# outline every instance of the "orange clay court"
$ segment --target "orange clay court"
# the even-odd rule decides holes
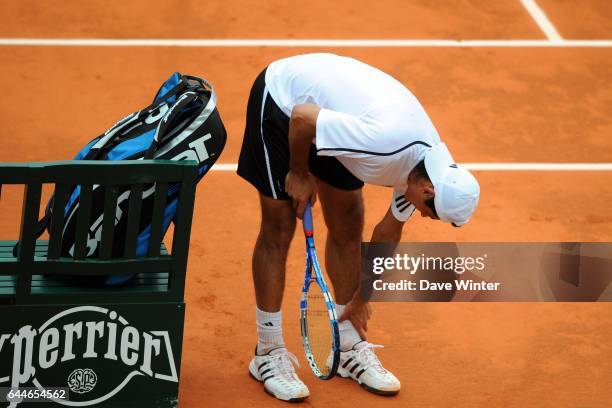
[[[520,0],[310,1],[306,2],[258,1],[177,2],[132,0],[117,2],[67,0],[53,3],[23,0],[4,4],[0,10],[0,58],[1,162],[69,160],[84,144],[125,114],[147,104],[162,81],[174,70],[207,78],[217,87],[220,111],[228,132],[228,143],[219,163],[236,164],[242,138],[247,97],[253,79],[269,63],[280,58],[306,52],[327,51],[352,56],[384,70],[402,81],[420,100],[457,160],[463,163],[612,163],[612,3],[604,0],[537,0],[555,30],[545,27]],[[363,391],[354,381],[336,379],[324,383],[312,376],[304,360],[299,335],[299,292],[303,277],[303,244],[299,228],[288,261],[287,289],[283,306],[285,340],[303,364],[298,372],[312,392],[304,406],[353,407],[608,407],[612,406],[612,306],[607,303],[375,303],[368,339],[386,346],[378,355],[403,383],[400,395],[386,399]],[[252,246],[259,228],[257,193],[251,186],[231,171],[211,171],[198,186],[186,290],[187,309],[180,391],[180,407],[287,406],[264,393],[261,385],[250,378],[246,369],[256,341],[253,288],[250,267]],[[479,209],[467,227],[455,229],[415,217],[404,229],[403,241],[612,241],[612,170],[498,170],[475,171],[482,193]],[[15,39],[283,39],[419,39],[409,46],[324,46],[213,43],[199,46],[105,44],[71,46],[61,42],[16,44],[4,40]],[[364,190],[366,209],[365,240],[387,209],[390,191],[368,186]],[[21,192],[7,187],[3,193],[0,232],[4,238],[17,234]],[[500,40],[487,45],[430,45],[433,40]],[[325,235],[320,208],[315,207],[317,244],[322,254]],[[540,40],[540,46],[519,45],[516,40]],[[586,42],[555,46],[560,39]]]

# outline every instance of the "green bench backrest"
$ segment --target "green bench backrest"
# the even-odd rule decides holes
[[[114,303],[149,301],[182,302],[184,295],[185,275],[198,169],[195,162],[149,161],[135,161],[108,162],[96,161],[72,161],[48,163],[0,164],[0,195],[2,184],[25,184],[19,239],[20,245],[17,257],[0,257],[0,276],[16,276],[15,292],[11,304],[37,304],[54,302],[60,295],[63,303],[80,304],[91,303],[95,298]],[[46,294],[32,290],[33,275],[119,275],[127,273],[162,274],[167,277],[167,290],[141,288],[136,292],[127,290],[102,288],[99,296],[92,295],[92,290],[57,292]],[[41,253],[41,241],[36,241],[36,228],[41,202],[42,186],[46,182],[54,185],[53,214],[61,214],[75,185],[81,185],[80,203],[77,217],[74,258],[60,257],[63,217],[53,217],[50,230],[47,253]],[[99,255],[96,259],[86,258],[87,242],[93,188],[94,184],[104,188],[104,214]],[[151,224],[151,234],[147,256],[135,258],[135,254],[142,201],[143,184],[156,183]],[[129,202],[124,257],[112,258],[113,237],[118,187],[130,185],[131,192]],[[171,254],[163,252],[162,237],[162,225],[168,185],[180,182],[178,205]]]

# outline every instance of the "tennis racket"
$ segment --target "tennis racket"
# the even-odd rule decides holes
[[[302,291],[300,321],[302,340],[307,360],[312,371],[319,379],[326,380],[331,378],[336,374],[340,355],[338,322],[333,299],[326,283],[316,255],[313,233],[313,226],[311,206],[308,202],[303,215],[303,225],[306,242],[306,268],[304,285]]]

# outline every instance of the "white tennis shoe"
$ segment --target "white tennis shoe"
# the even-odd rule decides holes
[[[375,348],[381,348],[384,346],[372,344],[366,341],[361,341],[353,346],[351,350],[345,351],[341,351],[339,364],[337,374],[344,378],[351,378],[359,383],[362,387],[371,392],[382,395],[395,395],[400,391],[401,385],[399,380],[390,372],[384,368],[373,350]],[[331,354],[328,363],[328,367],[331,362]]]
[[[271,350],[265,355],[256,355],[251,361],[249,365],[249,374],[258,381],[263,382],[265,391],[281,400],[295,402],[301,401],[305,399],[309,396],[309,391],[307,387],[298,377],[294,368],[293,363],[300,367],[296,356],[283,347],[279,347]]]

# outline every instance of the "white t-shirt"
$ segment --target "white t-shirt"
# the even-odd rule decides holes
[[[295,105],[305,103],[315,104],[322,108],[317,118],[315,144],[319,155],[335,156],[354,176],[366,183],[393,187],[392,211],[398,220],[404,221],[415,211],[412,205],[400,211],[396,198],[405,191],[408,174],[422,160],[428,147],[440,141],[437,131],[420,103],[406,87],[388,74],[355,59],[336,55],[319,53],[295,56],[274,62],[268,67],[265,80],[270,95],[285,114],[289,117]]]

